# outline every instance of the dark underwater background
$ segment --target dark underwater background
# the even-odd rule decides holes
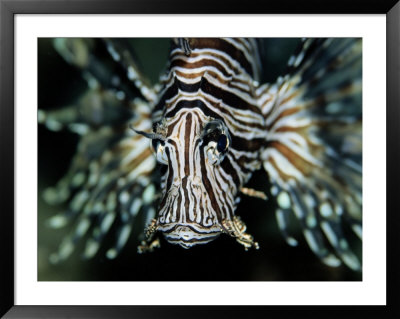
[[[334,268],[326,266],[312,253],[298,229],[296,238],[300,241],[298,247],[291,247],[284,240],[279,231],[274,213],[275,201],[269,192],[269,184],[264,172],[254,174],[249,186],[267,193],[269,200],[265,201],[255,198],[243,197],[236,213],[247,225],[248,232],[253,235],[260,246],[259,250],[251,249],[247,251],[231,237],[222,235],[216,240],[206,245],[201,245],[188,250],[161,241],[161,248],[151,253],[137,254],[137,241],[134,233],[121,253],[115,260],[110,260],[105,257],[107,247],[103,247],[92,260],[84,260],[81,256],[84,246],[82,241],[68,260],[56,265],[49,263],[49,255],[56,250],[62,239],[68,232],[68,226],[60,230],[52,229],[46,226],[46,219],[63,210],[64,206],[51,206],[45,203],[42,197],[42,192],[46,187],[53,186],[67,171],[78,142],[78,136],[69,132],[51,132],[39,124],[38,134],[38,281],[245,281],[357,281],[362,279],[362,273],[353,271],[344,266]],[[82,78],[79,70],[66,63],[53,48],[51,39],[43,38],[38,40],[38,107],[45,110],[72,104],[86,89],[86,83]],[[168,56],[170,39],[139,39],[129,39],[135,48],[140,66],[154,84],[165,67]],[[299,39],[272,39],[263,39],[262,59],[264,66],[262,78],[263,82],[274,82],[278,76],[283,74],[287,61],[299,43]],[[351,245],[361,259],[361,242],[350,234]],[[112,230],[104,242],[105,246],[113,244]]]

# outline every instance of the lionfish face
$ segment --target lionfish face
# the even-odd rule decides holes
[[[231,144],[231,138],[227,127],[221,119],[216,119],[205,116],[201,111],[194,109],[184,110],[158,124],[152,143],[158,162],[166,166],[166,171],[162,179],[162,186],[163,192],[156,226],[158,231],[162,232],[168,242],[189,248],[197,244],[205,244],[216,238],[224,230],[223,221],[232,218],[234,207],[234,197],[231,190],[235,188],[232,179],[223,175],[221,164],[225,159]]]

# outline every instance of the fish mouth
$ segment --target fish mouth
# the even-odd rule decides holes
[[[162,225],[157,229],[162,232],[165,238],[169,243],[179,245],[184,248],[188,249],[196,245],[209,243],[215,239],[220,235],[222,231],[220,227],[216,225],[213,227],[205,227],[200,225],[194,224],[188,224],[184,225],[180,224],[174,224],[170,223],[172,224]]]

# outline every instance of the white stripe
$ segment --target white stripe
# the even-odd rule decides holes
[[[279,134],[275,134],[267,140],[273,141],[274,139],[287,147],[297,155],[297,156],[302,158],[308,162],[319,167],[323,167],[323,163],[315,157],[312,156],[311,151],[310,153],[308,147],[303,148],[294,143],[290,140],[285,138],[285,134],[283,134],[279,135],[277,140],[275,137]],[[281,137],[280,139],[279,136]]]
[[[270,148],[266,150],[266,152],[267,156],[273,158],[276,166],[278,167],[280,171],[285,173],[287,175],[295,177],[298,181],[305,177],[304,176],[294,165],[289,162],[287,158],[277,150],[273,148]]]

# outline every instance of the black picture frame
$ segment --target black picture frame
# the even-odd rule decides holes
[[[368,315],[374,318],[400,318],[400,310],[397,291],[400,283],[398,249],[399,244],[398,217],[399,205],[396,199],[396,183],[399,176],[397,166],[400,159],[397,138],[400,134],[399,118],[400,94],[400,3],[396,0],[349,0],[301,1],[291,0],[258,2],[254,1],[229,1],[229,7],[223,2],[204,0],[198,2],[150,0],[125,1],[121,0],[55,0],[49,1],[31,0],[0,0],[0,126],[0,241],[1,245],[0,266],[0,314],[6,318],[139,318],[178,317],[204,318],[208,316],[237,318],[235,317],[302,318],[322,317],[327,318],[354,318]],[[386,36],[387,46],[387,137],[386,141],[387,149],[387,281],[387,306],[256,306],[252,307],[194,306],[39,306],[16,306],[14,300],[14,178],[15,174],[14,137],[14,19],[16,14],[40,14],[116,14],[120,13],[151,14],[196,14],[241,13],[252,14],[256,13],[275,14],[279,13],[350,14],[386,14],[387,28]],[[376,112],[382,111],[378,106]]]

